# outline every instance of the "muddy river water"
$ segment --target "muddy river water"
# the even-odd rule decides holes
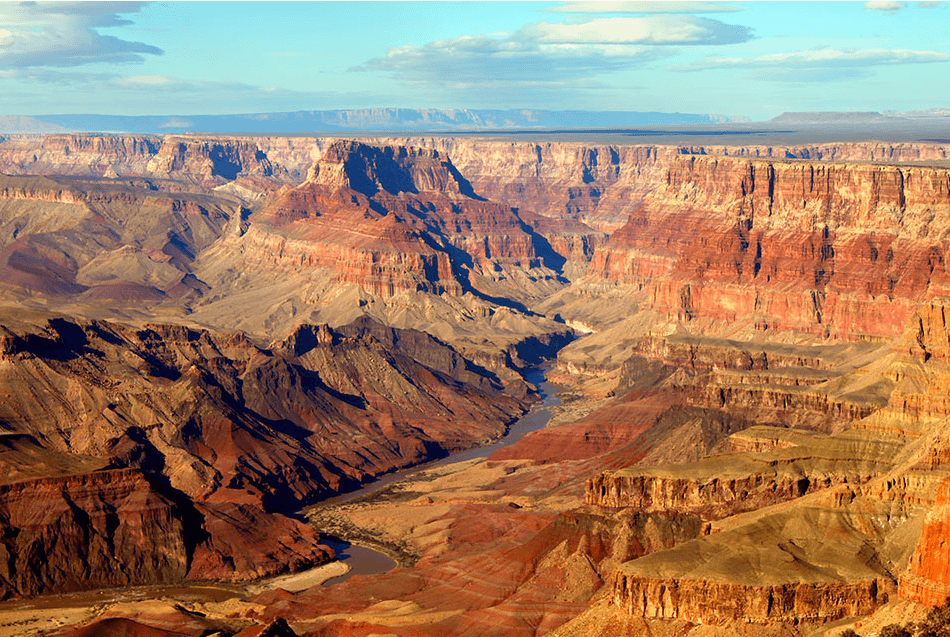
[[[510,426],[506,435],[493,443],[484,446],[458,452],[437,460],[388,474],[359,489],[321,502],[317,507],[338,505],[368,496],[392,484],[423,470],[454,463],[487,457],[497,450],[517,443],[528,433],[544,428],[552,416],[549,408],[560,404],[560,400],[556,395],[557,387],[546,380],[547,365],[525,374],[527,380],[538,387],[541,402]],[[383,573],[397,566],[396,561],[388,555],[369,547],[351,544],[336,537],[323,535],[323,542],[335,550],[340,561],[350,567],[350,571],[344,575],[327,580],[323,585],[330,586],[341,583],[354,575]]]
[[[283,586],[290,590],[301,590],[309,586],[308,571],[245,585],[234,583],[212,583],[181,586],[141,586],[90,591],[0,602],[0,637],[20,635],[27,625],[34,628],[42,626],[52,629],[64,625],[67,617],[72,617],[69,623],[88,619],[82,612],[94,606],[167,597],[194,602],[218,602],[235,597],[239,598],[275,586]],[[542,400],[521,418],[511,425],[506,435],[492,444],[452,454],[444,458],[386,475],[358,490],[321,502],[318,507],[330,506],[347,502],[370,495],[397,481],[429,468],[486,457],[498,449],[515,444],[528,433],[545,427],[552,415],[548,408],[561,403],[555,394],[558,388],[545,380],[547,368],[540,368],[527,374],[526,379],[538,387]],[[371,548],[350,543],[338,538],[324,536],[324,542],[333,548],[342,562],[349,566],[349,572],[325,581],[324,585],[336,585],[354,575],[383,573],[396,567],[397,563],[390,556]],[[301,580],[292,585],[286,579]]]

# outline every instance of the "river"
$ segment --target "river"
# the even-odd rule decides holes
[[[342,504],[373,494],[394,483],[420,471],[449,464],[487,457],[499,449],[513,445],[522,439],[528,433],[544,428],[552,416],[550,408],[561,403],[556,393],[559,388],[545,379],[550,363],[528,372],[525,376],[527,381],[537,386],[541,400],[532,409],[510,426],[505,436],[491,444],[453,453],[446,457],[387,474],[357,490],[325,500],[316,506],[320,508]],[[346,574],[327,581],[324,586],[339,584],[356,574],[377,574],[387,572],[398,565],[389,555],[365,546],[355,545],[336,537],[324,535],[321,541],[334,549],[341,561],[352,569]]]
[[[164,585],[121,587],[0,602],[0,624],[5,617],[32,618],[49,616],[52,625],[61,626],[67,613],[96,606],[169,597],[190,602],[218,602],[257,593],[276,585],[299,591],[308,586],[305,572],[273,578],[250,585],[235,583],[214,583],[168,586]],[[452,463],[486,457],[498,449],[515,444],[529,432],[543,428],[551,418],[550,407],[560,404],[560,399],[556,397],[557,387],[545,380],[548,367],[544,366],[526,374],[526,379],[538,387],[541,400],[526,414],[510,426],[505,436],[492,444],[459,452],[437,460],[386,475],[358,490],[329,499],[315,506],[319,507],[343,503],[377,492],[392,483],[422,470]],[[328,586],[338,584],[355,575],[383,573],[396,567],[397,563],[390,556],[365,546],[355,545],[340,539],[324,536],[324,540],[350,568],[350,572],[323,582]],[[290,577],[301,580],[292,585],[283,582]],[[92,616],[76,615],[75,620],[88,620]],[[0,625],[0,635],[5,634]]]

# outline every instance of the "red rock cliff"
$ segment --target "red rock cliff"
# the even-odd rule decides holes
[[[621,283],[639,289],[648,307],[681,320],[701,318],[751,322],[761,329],[790,329],[848,338],[871,336],[891,337],[901,333],[915,307],[929,295],[942,293],[948,282],[942,236],[950,218],[950,171],[930,168],[759,161],[722,157],[681,155],[674,158],[666,173],[665,184],[653,191],[593,259],[590,270],[593,278]]]
[[[437,150],[375,145],[343,141],[331,145],[322,159],[312,167],[307,182],[278,196],[261,215],[268,226],[253,227],[243,241],[255,244],[248,258],[272,259],[272,267],[315,267],[331,269],[339,281],[356,283],[384,297],[405,290],[460,293],[474,284],[468,273],[490,276],[506,268],[531,269],[560,258],[549,248],[548,254],[538,248],[541,238],[511,208],[480,198],[447,158]]]

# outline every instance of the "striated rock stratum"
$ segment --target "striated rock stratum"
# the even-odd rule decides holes
[[[70,609],[69,634],[457,635],[741,635],[876,634],[889,624],[918,621],[950,595],[950,243],[950,147],[939,143],[828,143],[793,146],[602,145],[464,137],[326,138],[56,135],[0,138],[0,597],[0,625],[23,626],[16,599],[32,596]],[[360,500],[324,503],[387,473],[495,441],[542,397],[527,372],[544,361],[559,398],[546,425],[480,460],[431,466]],[[330,587],[267,585],[271,576],[309,569],[336,559],[321,532],[379,547],[399,558],[399,568]],[[104,602],[50,594],[123,587]]]

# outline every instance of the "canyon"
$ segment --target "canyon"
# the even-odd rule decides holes
[[[503,136],[323,137],[53,134],[0,137],[0,598],[2,634],[136,634],[457,635],[703,635],[726,630],[761,636],[877,632],[887,624],[921,619],[950,594],[950,559],[946,552],[950,474],[950,325],[950,173],[947,144],[920,142],[829,142],[795,145],[648,145],[514,140]],[[300,590],[247,586],[334,561],[324,534],[370,544],[398,559],[394,570]],[[528,374],[540,365],[559,392],[548,425],[484,457],[428,466],[425,462],[496,441],[540,399]],[[179,593],[87,604],[81,594],[170,586]],[[344,502],[332,498],[388,474],[421,465],[370,494]],[[26,600],[69,606],[68,623],[21,610]],[[227,587],[225,598],[186,592],[214,584]]]

